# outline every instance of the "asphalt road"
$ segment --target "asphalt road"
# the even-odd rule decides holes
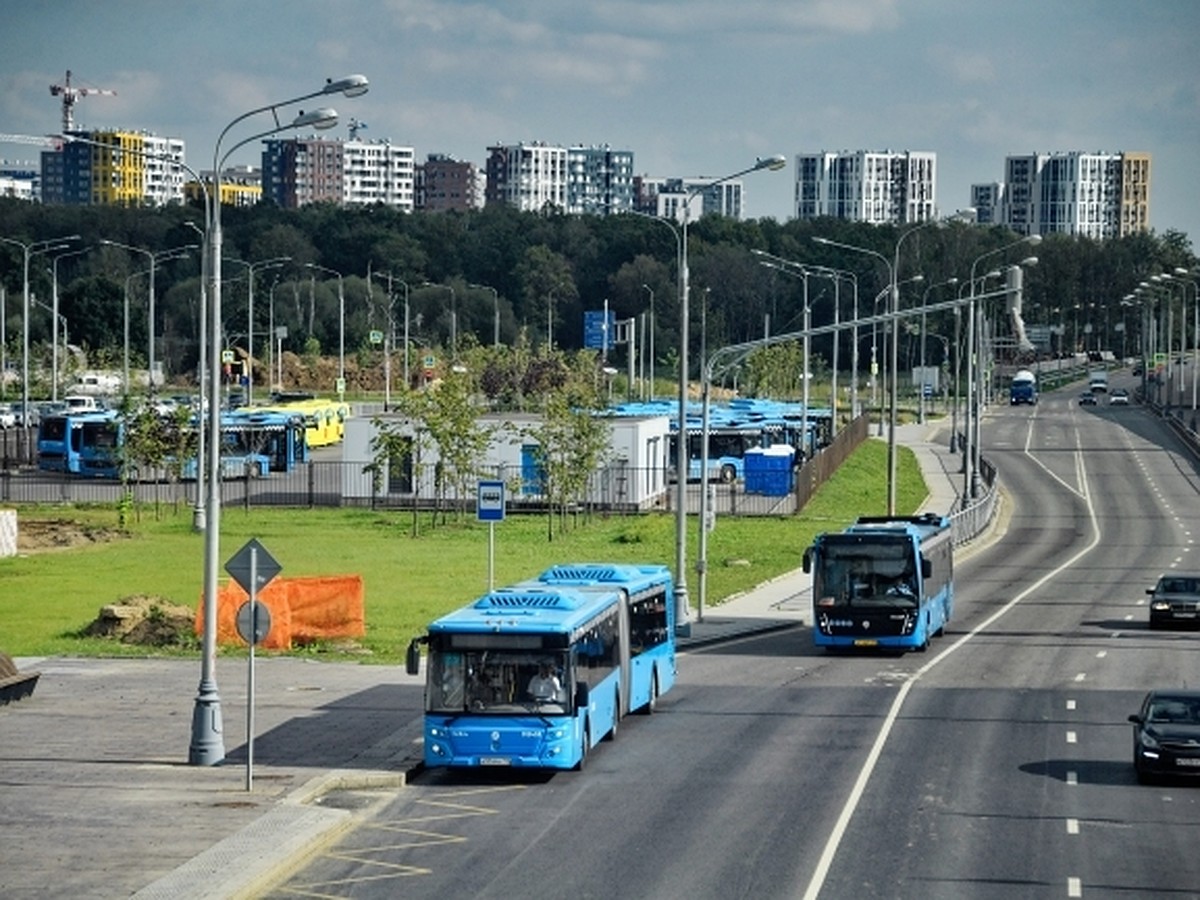
[[[997,409],[985,424],[984,445],[1005,483],[1007,527],[1001,540],[957,562],[955,620],[927,654],[825,655],[799,629],[682,654],[680,681],[653,716],[625,719],[617,738],[590,755],[586,771],[550,775],[426,773],[271,896],[278,897],[648,897],[863,898],[1200,897],[1200,784],[1138,785],[1132,771],[1129,714],[1151,686],[1200,684],[1200,632],[1148,630],[1144,591],[1164,569],[1200,566],[1192,542],[1200,527],[1200,476],[1166,429],[1140,408],[1078,407],[1073,390],[1044,395],[1038,408]],[[339,802],[368,805],[372,797],[347,795]]]

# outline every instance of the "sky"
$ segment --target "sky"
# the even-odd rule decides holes
[[[143,130],[186,140],[188,166],[210,170],[218,135],[241,113],[316,91],[327,78],[363,73],[372,85],[365,97],[324,99],[341,117],[334,134],[347,137],[350,118],[366,124],[358,136],[413,147],[418,161],[435,152],[484,165],[489,144],[607,145],[632,152],[637,175],[722,178],[775,153],[789,158],[786,170],[757,172],[744,179],[747,216],[791,218],[795,154],[825,150],[916,150],[937,152],[937,205],[947,215],[970,204],[970,184],[999,181],[1007,155],[1059,151],[1146,151],[1152,154],[1150,225],[1159,234],[1181,230],[1200,246],[1200,5],[1196,0],[578,0],[105,0],[42,0],[5,4],[0,40],[0,133],[40,135],[61,131],[61,101],[48,90],[72,71],[72,87],[116,91],[81,97],[75,105],[75,127]],[[273,125],[265,114],[232,129],[222,150]],[[0,159],[36,160],[36,147],[0,142]],[[230,163],[258,165],[254,142],[231,156]],[[283,108],[289,121],[303,105]]]

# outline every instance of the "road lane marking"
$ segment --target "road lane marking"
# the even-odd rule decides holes
[[[1066,827],[1068,835],[1079,835],[1079,823],[1078,819],[1072,818],[1068,818],[1066,821]]]
[[[1091,541],[1076,554],[1042,576],[915,671],[910,679],[901,685],[885,717],[875,740],[825,844],[803,896],[803,900],[817,900],[848,825],[863,795],[909,692],[919,679],[952,654],[976,638],[1045,584],[1073,567],[1097,547],[1102,542],[1096,511],[1087,487],[1086,469],[1078,436],[1074,456],[1083,489],[1083,493],[1066,487],[1084,500],[1092,530]],[[1035,459],[1039,466],[1046,467]]]

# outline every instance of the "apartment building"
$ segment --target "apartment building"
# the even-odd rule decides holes
[[[60,150],[44,151],[41,155],[42,200],[46,203],[80,205],[159,206],[183,202],[188,170],[184,164],[185,144],[181,139],[164,137],[145,132],[108,130],[104,131],[74,131],[70,133],[84,140],[65,143]]]
[[[339,140],[310,137],[266,140],[262,154],[262,196],[289,210],[321,201],[345,206],[380,204],[410,212],[415,208],[415,168],[413,148],[394,145],[387,141]]]
[[[630,211],[634,204],[634,156],[632,151],[614,149],[607,145],[599,146],[575,145],[567,148],[567,212],[574,214],[618,214]]]
[[[1007,226],[1019,234],[1042,234],[1061,233],[1099,239],[1113,238],[1149,230],[1150,153],[1061,151],[1007,156],[1004,163],[1004,182],[972,185],[971,196],[981,221]]]
[[[825,151],[800,153],[795,156],[794,214],[797,219],[809,220],[822,217],[831,217],[879,225],[912,223],[930,220],[938,215],[936,195],[936,153],[928,151],[859,151]]]
[[[681,178],[673,177],[653,177],[644,175],[635,178],[635,208],[638,212],[682,222],[687,208],[687,216],[693,220],[708,214],[722,215],[741,220],[744,216],[744,182],[740,179],[732,179],[713,185],[715,178],[707,176]]]
[[[568,187],[567,165],[568,161],[566,148],[538,142],[507,145],[496,144],[487,148],[485,205],[504,204],[526,212],[565,211],[567,207]]]
[[[471,162],[457,160],[450,156],[442,154],[429,154],[425,162],[415,166],[416,191],[415,196],[415,208],[422,211],[435,212],[457,211],[464,212],[483,208],[483,180],[476,165]]]

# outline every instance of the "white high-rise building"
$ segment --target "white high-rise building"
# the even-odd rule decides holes
[[[506,204],[524,212],[566,211],[568,192],[568,152],[566,148],[538,142],[509,145],[493,145],[487,149],[485,204]]]
[[[1150,154],[1068,151],[1007,156],[1002,183],[971,185],[972,202],[980,214],[980,220],[1006,226],[1020,234],[1042,234],[1061,233],[1099,239],[1118,237],[1149,229]]]
[[[796,157],[794,214],[797,219],[807,220],[823,217],[831,217],[874,224],[903,224],[931,220],[937,216],[936,187],[936,153],[927,151],[858,151],[799,153]]]

